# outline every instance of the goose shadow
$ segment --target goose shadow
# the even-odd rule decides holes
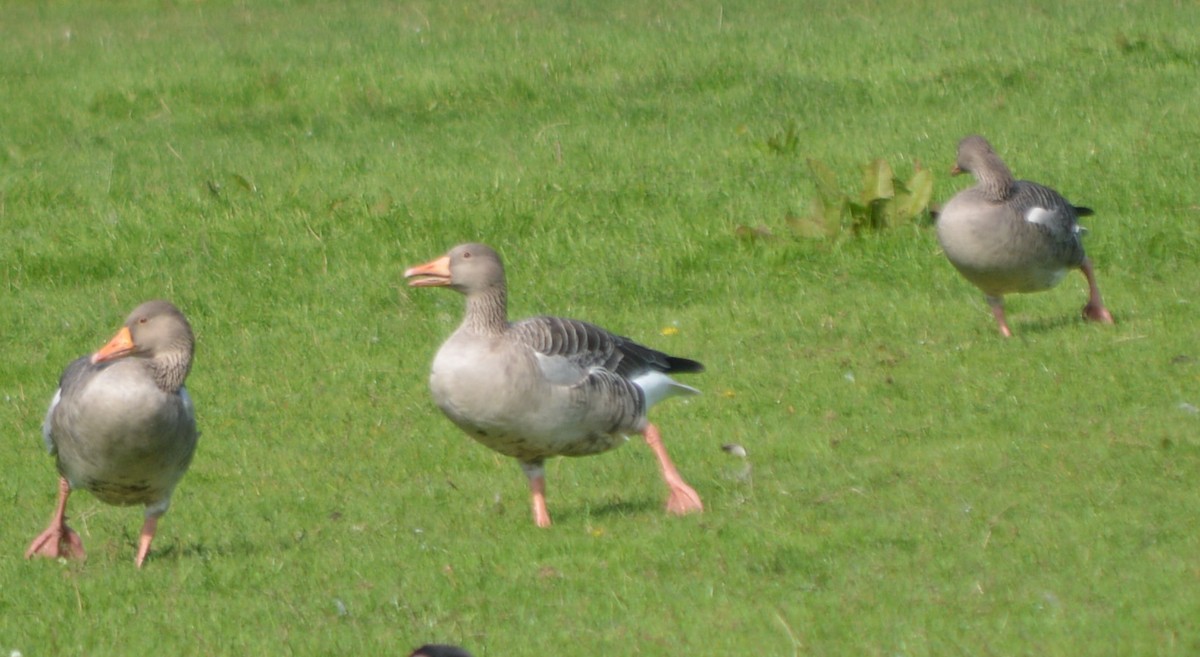
[[[1089,321],[1078,315],[1067,314],[1054,317],[1045,317],[1014,321],[1014,335],[1019,336],[1024,333],[1039,335],[1059,331],[1067,327],[1079,325],[1099,325],[1098,322]],[[1114,322],[1118,320],[1114,314]],[[1126,322],[1129,318],[1124,318]]]
[[[658,500],[647,498],[635,500],[616,500],[594,505],[579,506],[572,509],[567,509],[562,512],[563,519],[584,518],[605,518],[641,515],[646,513],[659,511],[661,504]]]

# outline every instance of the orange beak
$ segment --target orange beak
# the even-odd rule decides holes
[[[104,346],[92,355],[91,360],[92,364],[117,359],[128,355],[134,351],[136,347],[132,339],[130,331],[128,327],[122,327],[112,339]]]
[[[451,284],[450,261],[449,256],[443,256],[430,262],[409,268],[404,273],[405,278],[421,277],[409,282],[409,286],[418,287],[447,286]]]

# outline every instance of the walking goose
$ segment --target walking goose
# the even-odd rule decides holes
[[[461,324],[439,349],[433,363],[429,386],[435,401],[448,418],[470,436],[494,450],[518,460],[530,483],[534,522],[541,528],[552,524],[545,503],[544,461],[547,457],[592,455],[623,445],[628,434],[640,433],[654,452],[670,492],[666,510],[677,515],[703,510],[699,496],[682,478],[668,456],[657,427],[646,419],[647,409],[666,397],[700,391],[672,380],[668,373],[704,371],[699,362],[667,355],[582,321],[543,316],[512,323],[507,320],[505,272],[499,254],[484,244],[462,244],[436,260],[407,269],[405,276],[413,287],[447,286],[466,296],[466,314]]]
[[[1002,335],[1009,338],[1012,334],[1005,319],[1003,294],[1039,291],[1058,285],[1069,269],[1081,269],[1089,285],[1089,299],[1082,312],[1085,319],[1111,324],[1114,320],[1102,301],[1091,262],[1084,253],[1076,217],[1092,215],[1091,209],[1073,206],[1054,190],[1036,183],[1014,179],[1009,169],[982,136],[970,135],[960,141],[952,174],[973,173],[977,184],[958,193],[943,207],[937,222],[937,234],[946,256],[962,275],[983,291]]]
[[[184,386],[194,350],[193,332],[184,315],[168,301],[154,300],[142,304],[133,311],[112,340],[94,354],[77,359],[65,369],[42,426],[47,449],[56,456],[60,478],[57,508],[47,529],[31,542],[25,556],[85,558],[81,537],[66,525],[66,504],[72,489],[86,489],[105,503],[124,506],[140,504],[146,507],[135,563],[140,569],[146,558],[160,517],[168,510],[172,492],[189,466],[198,439],[192,403]]]

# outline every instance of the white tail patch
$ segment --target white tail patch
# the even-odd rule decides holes
[[[56,449],[51,434],[51,418],[57,406],[61,402],[61,387],[56,390],[45,417],[42,428],[43,438],[46,449],[51,454],[56,454]]]
[[[679,383],[664,373],[652,369],[635,377],[631,381],[644,391],[646,399],[646,409],[650,408],[659,402],[669,397],[683,395],[696,395],[701,394],[698,389]]]
[[[1056,219],[1058,215],[1056,212],[1042,207],[1033,207],[1028,210],[1025,216],[1026,220],[1031,223],[1046,225],[1053,223]]]

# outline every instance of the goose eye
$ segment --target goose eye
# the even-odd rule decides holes
[[[471,252],[468,251],[464,251],[462,257],[465,259],[467,259],[471,257]]]
[[[142,317],[138,319],[138,324],[143,324],[147,323],[148,319],[147,317]]]

